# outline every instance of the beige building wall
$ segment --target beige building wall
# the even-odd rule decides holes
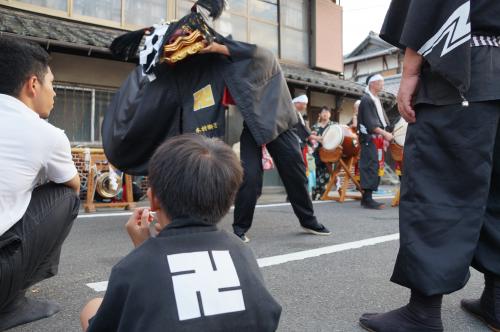
[[[336,4],[335,1],[327,0],[312,0],[312,38],[311,42],[312,56],[312,67],[341,73],[344,71],[342,44],[342,7]]]
[[[335,108],[335,96],[331,94],[327,94],[318,92],[311,91],[311,97],[310,106],[315,107],[319,107],[326,106],[331,108]]]
[[[51,68],[57,82],[96,86],[114,88],[118,88],[123,82],[131,71],[135,68],[135,64],[128,63],[110,60],[58,53],[51,53]]]
[[[342,105],[340,109],[339,118],[339,123],[342,124],[346,124],[351,121],[353,112],[353,106],[356,99],[344,98]]]

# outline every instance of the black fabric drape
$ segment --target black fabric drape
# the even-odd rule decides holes
[[[209,136],[223,136],[223,131],[209,132],[213,127],[214,121],[218,123],[217,128],[223,129],[222,87],[226,85],[258,146],[268,143],[293,126],[297,121],[287,84],[276,57],[269,51],[251,44],[234,41],[218,35],[218,41],[228,47],[231,56],[227,57],[219,54],[201,54],[192,56],[172,67],[159,66],[156,71],[157,80],[150,82],[143,76],[139,67],[129,76],[114,98],[104,118],[102,130],[103,146],[106,154],[111,163],[120,169],[134,175],[146,175],[148,162],[157,146],[169,137],[184,133],[195,132]],[[207,85],[211,86],[214,102],[213,106],[195,111],[194,106],[194,94]]]

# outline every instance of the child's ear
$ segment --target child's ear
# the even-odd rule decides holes
[[[156,211],[160,210],[160,205],[158,200],[154,194],[151,188],[148,188],[147,192],[147,196],[149,200],[150,204],[151,211]]]

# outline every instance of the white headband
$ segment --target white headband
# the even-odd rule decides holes
[[[382,81],[384,80],[383,76],[379,75],[381,74],[377,74],[373,76],[369,79],[368,84],[368,85],[373,82],[378,81]]]
[[[293,103],[303,103],[307,104],[308,103],[308,99],[306,95],[301,95],[297,97],[292,100]]]

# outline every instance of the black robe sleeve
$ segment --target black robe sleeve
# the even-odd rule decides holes
[[[447,80],[463,94],[470,87],[470,62],[471,58],[470,43],[471,35],[470,12],[470,0],[392,0],[380,33],[382,39],[402,49],[410,48],[422,55],[429,64],[432,70]]]
[[[180,134],[180,115],[181,107],[179,101],[179,96],[174,78],[169,72],[159,75],[155,81],[150,82],[143,74],[139,65],[129,76],[114,97],[104,117],[102,128],[102,136],[104,152],[111,163],[119,169],[133,175],[147,175],[148,163],[157,146],[163,142],[166,138]]]
[[[228,88],[252,135],[258,145],[266,144],[273,140],[285,131],[292,128],[297,122],[297,117],[294,110],[288,86],[278,61],[272,52],[264,48],[255,45],[231,40],[220,36],[222,43],[228,47],[231,55],[228,64],[223,68],[222,75]]]
[[[378,127],[382,127],[382,126],[378,117],[377,112],[375,105],[372,100],[368,96],[364,96],[361,100],[359,107],[358,116],[359,128],[361,134],[365,135],[369,135],[374,134],[374,129]],[[366,134],[363,129],[363,128],[366,128]]]
[[[86,332],[101,332],[118,331],[122,320],[123,310],[127,302],[129,286],[127,280],[127,275],[124,275],[122,271],[118,267],[114,267],[112,270],[107,289],[102,303],[95,316],[89,320],[89,326]]]

